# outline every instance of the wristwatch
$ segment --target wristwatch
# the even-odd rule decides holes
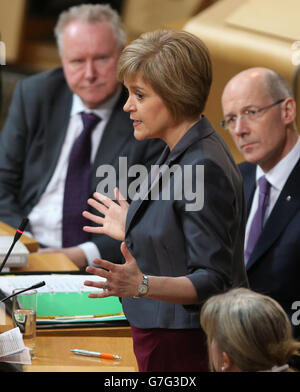
[[[143,274],[143,279],[141,284],[138,287],[138,297],[142,297],[147,294],[148,290],[148,276],[144,275]]]

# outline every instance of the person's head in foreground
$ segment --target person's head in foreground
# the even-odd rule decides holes
[[[297,355],[300,343],[293,339],[290,321],[282,308],[276,301],[269,297],[244,288],[238,288],[209,298],[203,306],[200,318],[201,325],[207,336],[210,364],[211,371],[224,372],[246,372],[269,371],[279,372],[288,370],[288,362],[293,355]]]
[[[210,89],[212,77],[211,62],[207,48],[200,39],[193,35],[184,31],[162,30],[155,31],[143,34],[124,49],[120,57],[118,68],[118,78],[127,88],[129,92],[129,98],[124,107],[134,121],[134,135],[139,140],[150,138],[160,138],[166,142],[171,149],[191,126],[200,120],[200,116],[203,111]]]

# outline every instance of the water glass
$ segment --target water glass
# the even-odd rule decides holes
[[[13,297],[12,316],[13,323],[14,327],[19,327],[20,330],[23,336],[23,340],[26,347],[30,349],[31,358],[34,358],[35,354],[36,336],[36,322],[37,300],[37,290],[30,290]],[[22,288],[18,288],[13,290],[13,294],[14,294],[23,290]]]

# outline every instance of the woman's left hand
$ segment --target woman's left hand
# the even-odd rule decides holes
[[[99,234],[105,234],[113,238],[118,240],[123,241],[125,236],[125,231],[126,219],[129,206],[128,202],[124,198],[120,192],[118,188],[115,188],[115,195],[117,202],[116,202],[101,194],[96,191],[93,195],[95,199],[88,199],[88,204],[94,208],[103,215],[103,217],[91,213],[87,211],[83,211],[82,215],[86,218],[99,225],[98,227],[90,226],[84,226],[83,230],[87,232]],[[97,199],[98,201],[94,200]]]
[[[103,298],[111,296],[126,297],[132,297],[138,295],[138,286],[142,283],[143,275],[139,268],[135,259],[130,253],[127,248],[125,242],[122,242],[121,249],[123,255],[125,259],[125,264],[117,264],[101,259],[95,259],[93,262],[103,268],[100,268],[89,266],[86,269],[87,272],[105,278],[108,283],[102,281],[98,282],[90,281],[84,281],[85,286],[97,287],[104,290],[98,293],[90,293],[89,298]]]

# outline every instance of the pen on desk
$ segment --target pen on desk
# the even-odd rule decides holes
[[[97,357],[105,359],[120,359],[120,356],[113,354],[107,353],[103,353],[91,351],[78,349],[71,349],[71,352],[73,352],[78,355],[89,356]]]

